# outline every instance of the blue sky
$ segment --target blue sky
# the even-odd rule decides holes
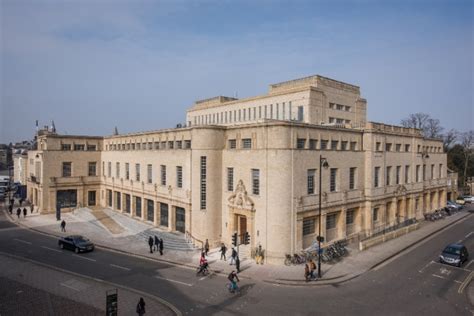
[[[116,125],[121,133],[173,127],[185,121],[185,112],[195,100],[221,95],[248,97],[267,93],[267,84],[318,74],[360,86],[362,95],[368,100],[368,119],[374,121],[397,124],[410,113],[424,112],[439,120],[446,129],[455,128],[463,131],[474,128],[473,76],[474,10],[472,1],[363,1],[109,1],[87,0],[79,1],[1,0],[0,4],[1,14],[1,72],[0,143],[28,139],[33,136],[36,119],[44,126],[54,119],[58,132],[70,134],[109,135]]]

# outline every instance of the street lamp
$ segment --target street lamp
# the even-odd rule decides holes
[[[321,234],[322,218],[321,212],[322,214],[322,209],[321,205],[322,201],[321,197],[322,193],[322,170],[323,166],[326,170],[329,166],[329,165],[326,158],[323,158],[320,154],[319,165],[319,232],[317,240],[318,240],[318,277],[321,278],[321,256],[322,252],[321,247],[322,238]]]

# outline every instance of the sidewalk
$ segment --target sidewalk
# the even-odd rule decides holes
[[[349,255],[335,264],[322,264],[322,279],[315,282],[304,282],[304,265],[287,266],[283,265],[256,265],[254,260],[250,259],[241,260],[241,270],[240,277],[277,284],[313,286],[333,284],[344,282],[360,275],[431,235],[456,222],[470,215],[468,211],[463,211],[434,222],[421,221],[418,230],[362,251],[357,250],[358,244],[349,245]],[[104,212],[114,217],[116,222],[127,228],[127,232],[114,236],[92,215],[83,210],[78,213],[66,213],[61,216],[67,221],[67,233],[61,233],[54,214],[30,216],[18,220],[15,215],[9,219],[25,227],[54,236],[77,234],[85,235],[100,247],[149,259],[162,261],[194,269],[198,266],[200,251],[167,250],[166,242],[163,257],[156,253],[150,254],[149,249],[143,232],[151,229],[159,234],[160,230],[149,224],[138,221],[119,213],[105,209]],[[220,259],[219,248],[209,251],[208,261],[213,272],[228,274],[236,267]],[[227,259],[230,255],[230,248],[227,252]],[[134,225],[133,230],[128,228]]]
[[[104,282],[99,282],[92,279],[68,272],[60,271],[60,269],[47,267],[47,266],[9,255],[0,254],[0,280],[11,280],[1,282],[7,284],[17,284],[16,299],[21,301],[20,305],[10,302],[2,303],[1,309],[9,314],[63,314],[74,315],[80,315],[80,308],[95,315],[104,315],[106,306],[106,291],[118,289],[118,315],[136,315],[135,311],[139,298],[143,297],[146,303],[147,314],[154,315],[177,315],[176,311],[153,296]],[[71,311],[71,306],[78,308]],[[46,297],[43,293],[47,293]]]

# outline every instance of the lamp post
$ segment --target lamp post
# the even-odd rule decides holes
[[[321,256],[322,252],[321,247],[322,238],[321,234],[322,218],[322,196],[321,198],[322,192],[322,169],[323,167],[327,169],[329,165],[326,158],[325,158],[320,155],[319,164],[319,231],[317,241],[318,239],[318,277],[321,278]]]

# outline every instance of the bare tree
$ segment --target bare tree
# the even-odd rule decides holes
[[[416,114],[411,114],[406,118],[401,121],[401,125],[405,127],[421,129],[424,137],[431,138],[441,138],[443,129],[445,129],[441,125],[440,121],[437,119],[431,118],[429,114],[423,113],[414,113]]]
[[[460,143],[463,149],[464,163],[464,169],[463,176],[465,182],[466,180],[468,164],[471,156],[474,152],[474,130],[471,130],[460,134]]]
[[[407,117],[409,118],[402,119],[401,124],[404,127],[422,129],[426,126],[425,125],[426,121],[431,117],[427,114],[425,113],[414,113],[416,114],[411,114]]]
[[[456,141],[459,136],[459,132],[458,131],[454,129],[451,129],[442,135],[443,143],[444,152],[448,152],[452,147]]]

